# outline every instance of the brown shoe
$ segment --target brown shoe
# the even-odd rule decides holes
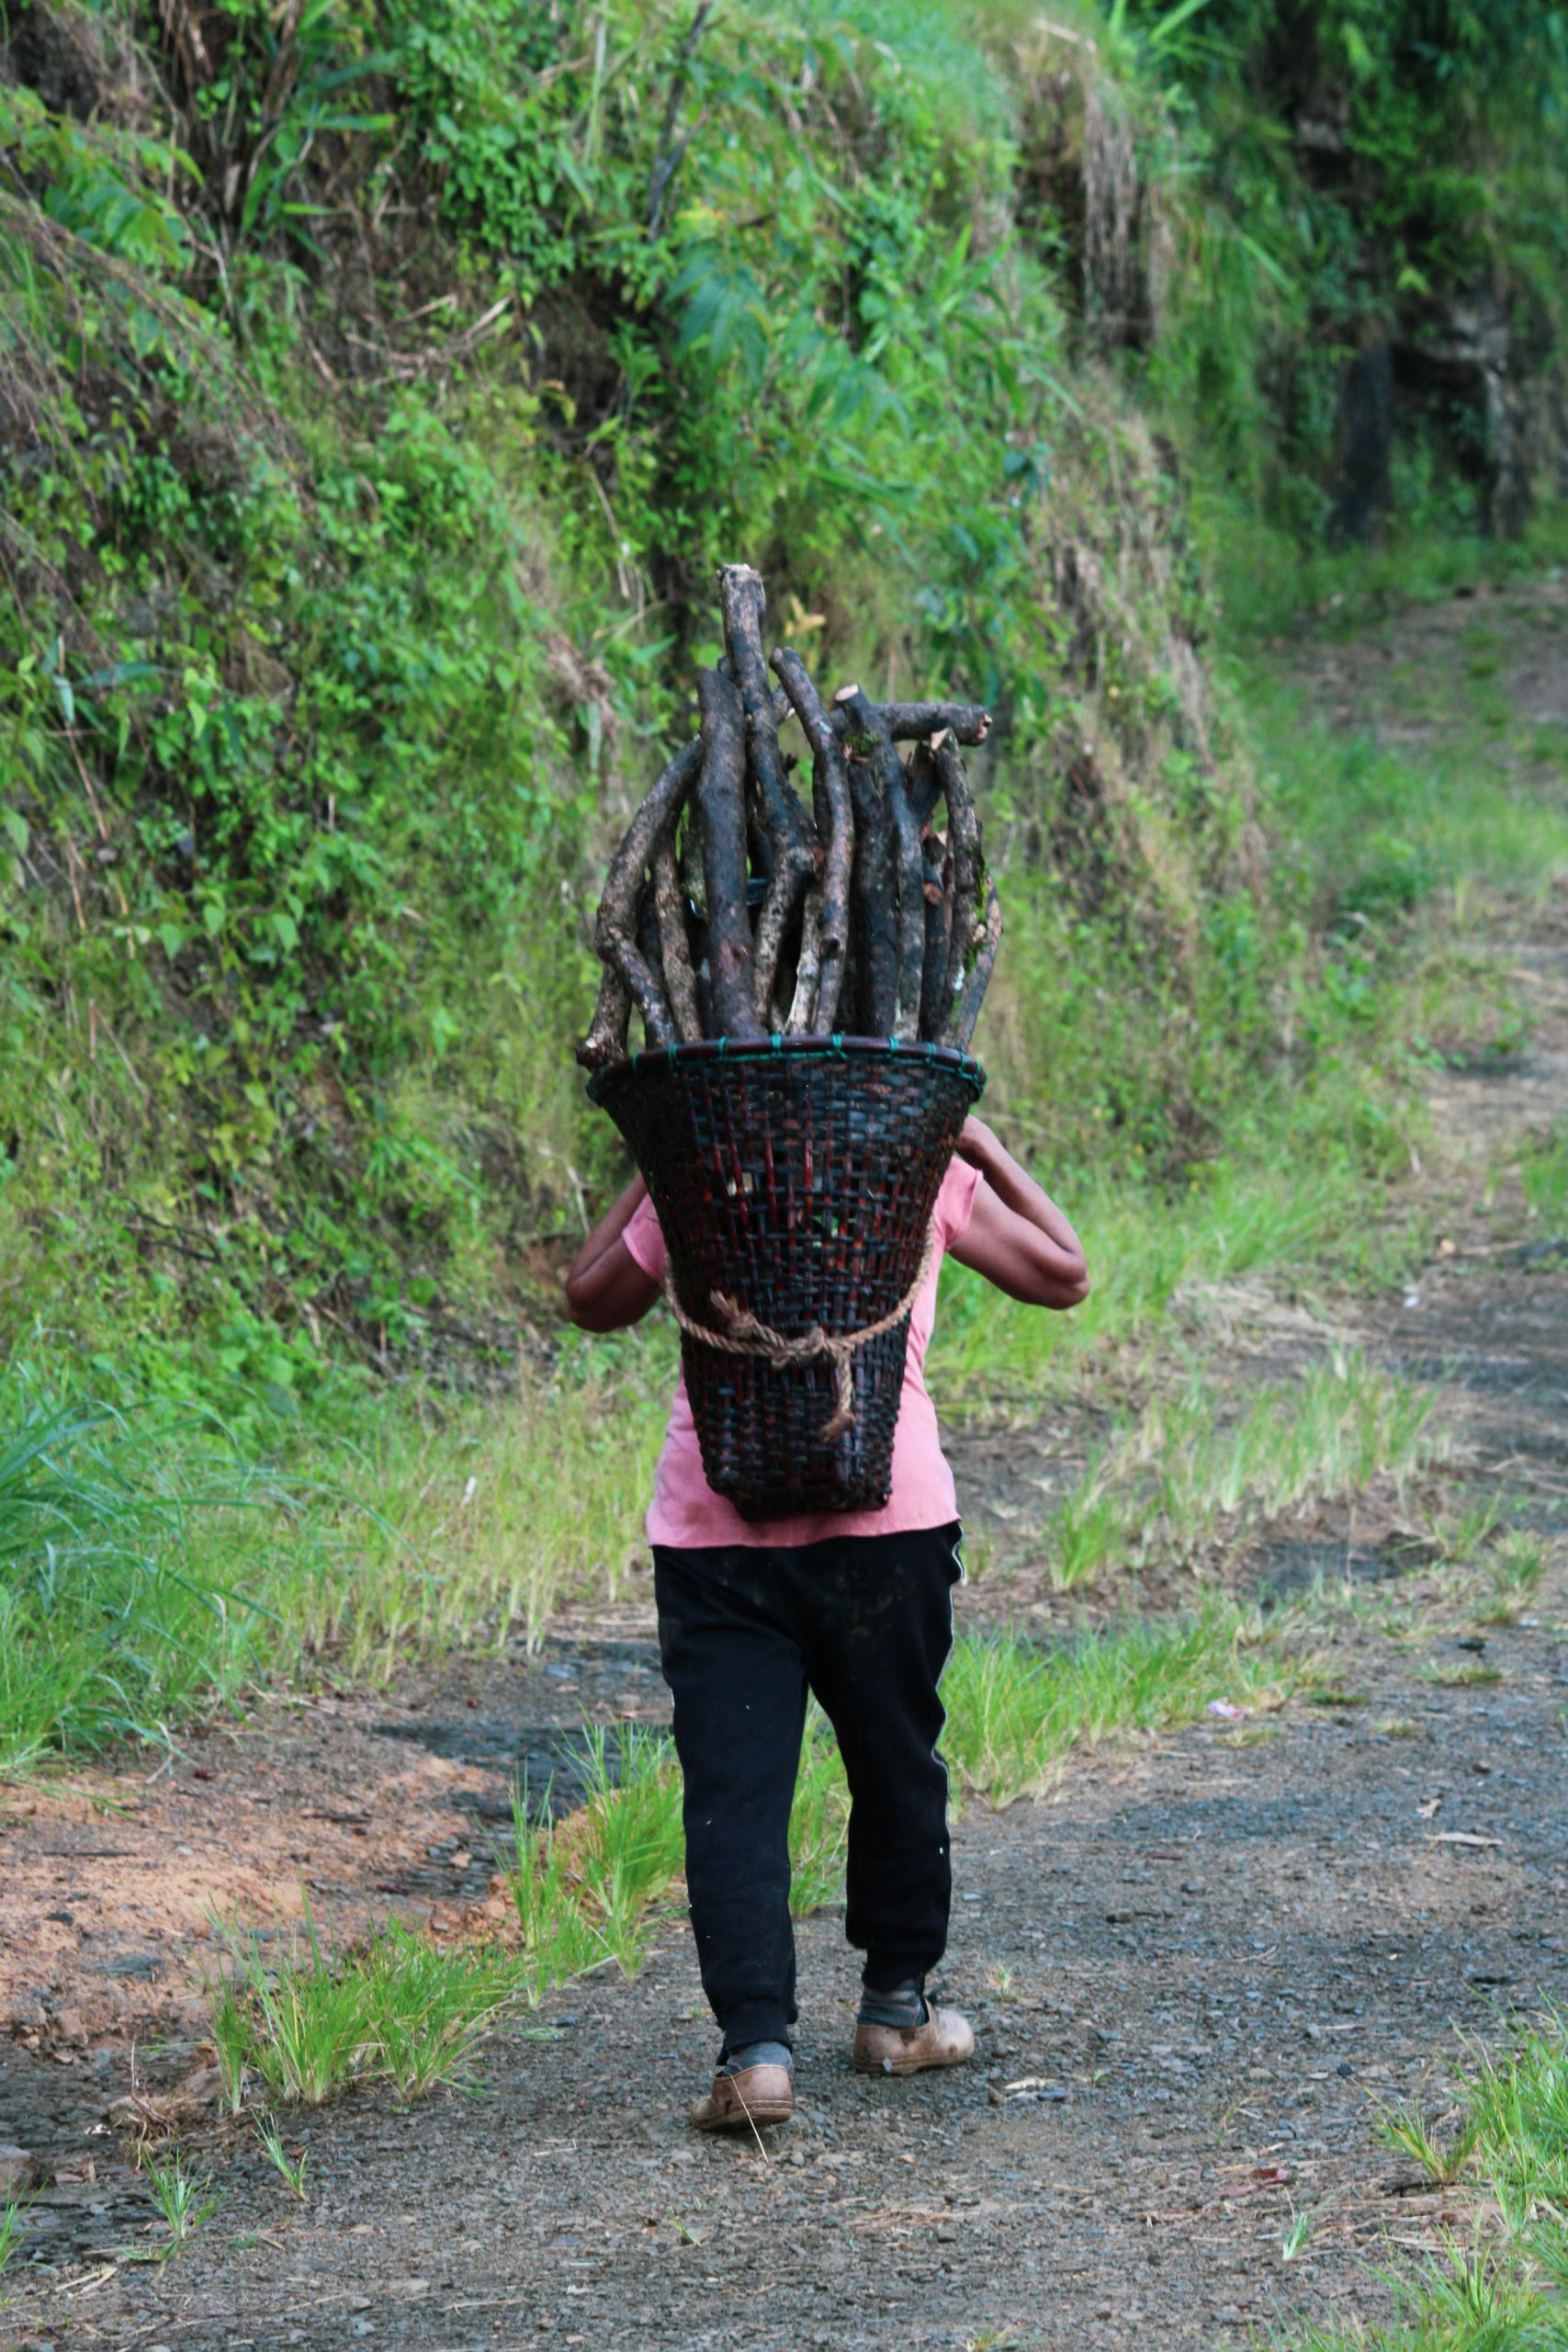
[[[901,2076],[929,2068],[962,2064],[974,2052],[975,2036],[966,2019],[955,2009],[930,2008],[925,2022],[915,2028],[903,2028],[861,2022],[856,2029],[852,2062],[857,2072]]]
[[[716,2072],[709,2094],[692,2107],[691,2119],[696,2129],[705,2132],[744,2132],[784,2123],[793,2113],[793,2082],[791,2070],[784,2065],[763,2064],[731,2073]]]

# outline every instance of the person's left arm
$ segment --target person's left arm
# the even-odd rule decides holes
[[[989,1127],[972,1116],[966,1120],[956,1148],[958,1155],[979,1171],[981,1178],[965,1233],[952,1244],[950,1255],[980,1273],[1007,1295],[1027,1305],[1063,1309],[1080,1304],[1090,1289],[1084,1250],[1067,1217],[1031,1176],[1013,1159]]]

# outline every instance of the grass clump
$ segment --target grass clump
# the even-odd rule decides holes
[[[815,1702],[811,1703],[789,1826],[791,1870],[790,1906],[793,1917],[801,1917],[841,1897],[848,1834],[850,1798],[841,1756],[826,1719]]]
[[[0,2208],[0,2277],[4,2274],[15,2256],[20,2242],[27,2206],[24,2200],[7,2199]]]
[[[636,1974],[649,1945],[649,1911],[680,1874],[683,1860],[681,1779],[671,1740],[637,1727],[627,1728],[610,1755],[603,1728],[593,1727],[588,1736],[587,1804],[569,1816],[559,1834],[568,1838],[581,1905],[601,1940],[604,1956],[615,1959],[627,1977]]]
[[[266,2104],[320,2105],[351,2087],[389,2081],[409,2099],[442,2082],[462,2082],[483,2031],[518,1991],[518,1964],[497,1949],[442,1951],[393,1920],[374,1930],[363,1945],[339,1956],[326,1951],[308,1909],[301,1930],[288,1950],[269,1956],[257,1934],[225,1930],[231,1966],[213,1993],[212,2028],[226,2103],[237,2114],[258,2090]]]
[[[1527,1205],[1530,1215],[1551,1238],[1568,1236],[1568,1121],[1558,1121],[1548,1135],[1536,1140],[1520,1155],[1520,1178]]]
[[[305,1457],[319,1499],[319,1544],[277,1563],[276,1605],[307,1647],[331,1652],[338,1667],[380,1678],[401,1655],[461,1647],[502,1650],[517,1633],[536,1643],[563,1599],[586,1591],[613,1601],[643,1546],[643,1519],[667,1416],[674,1343],[659,1329],[611,1341],[567,1345],[553,1370],[525,1373],[509,1398],[456,1409],[435,1424],[394,1406],[367,1423],[365,1442],[344,1441]]]
[[[303,2201],[305,2195],[305,2181],[309,2160],[308,2152],[301,2148],[291,2158],[284,2145],[281,2132],[274,2119],[261,2119],[257,2125],[258,2139],[267,2159],[297,2199]]]
[[[580,1887],[552,1823],[536,1830],[528,1816],[525,1792],[521,1788],[513,1792],[517,1860],[502,1872],[513,1908],[522,1949],[520,1986],[529,2004],[536,2004],[549,1990],[598,1965],[608,1956],[602,1930],[580,1901]]]
[[[197,2179],[177,2151],[147,2166],[146,2177],[149,2192],[170,2233],[165,2244],[156,2249],[156,2260],[164,2261],[180,2253],[201,2225],[211,2217],[220,2201],[220,2193],[212,2191],[210,2180]]]
[[[1311,2326],[1288,2335],[1291,2352],[1560,2352],[1568,2340],[1568,2027],[1560,2010],[1551,2009],[1502,2056],[1481,2051],[1459,2079],[1456,2129],[1445,2141],[1417,2111],[1403,2108],[1384,2117],[1379,2132],[1383,2143],[1410,2157],[1434,2184],[1454,2189],[1466,2183],[1477,2193],[1477,2211],[1470,2244],[1449,2235],[1440,2255],[1393,2278],[1399,2311],[1393,2326],[1347,2333],[1333,2327]]]
[[[1264,1633],[1257,1613],[1217,1600],[1189,1619],[1140,1621],[1049,1652],[1003,1634],[969,1639],[956,1645],[942,1687],[949,1717],[942,1750],[965,1783],[998,1806],[1042,1791],[1056,1781],[1071,1750],[1129,1733],[1166,1729],[1200,1716],[1213,1701],[1251,1709],[1276,1705],[1303,1676],[1303,1662],[1291,1660]]]
[[[265,1639],[276,1650],[277,1625],[264,1595],[269,1547],[289,1525],[289,1498],[268,1474],[238,1462],[218,1430],[184,1422],[172,1432],[100,1407],[73,1409],[51,1404],[12,1374],[0,1385],[0,1778],[25,1775],[51,1755],[83,1757],[131,1738],[168,1745],[172,1722],[231,1696],[258,1670]]]
[[[1416,2106],[1402,2104],[1390,2108],[1379,2120],[1376,2135],[1382,2145],[1412,2161],[1425,2177],[1436,2186],[1449,2187],[1461,2177],[1473,2152],[1479,2131],[1479,2118],[1469,2115],[1457,2137],[1445,2143],[1437,2137],[1437,2125]]]
[[[665,1736],[630,1726],[611,1749],[602,1726],[586,1733],[587,1802],[558,1822],[533,1826],[525,1784],[513,1790],[515,1860],[502,1872],[513,1904],[523,1949],[523,1984],[532,2002],[558,1984],[613,1959],[628,1978],[636,1973],[649,1947],[652,1908],[680,1875],[683,1861],[681,1782],[673,1745]]]
[[[1238,1415],[1224,1419],[1226,1399],[1209,1367],[1200,1367],[1174,1397],[1156,1399],[1091,1460],[1082,1479],[1042,1521],[1036,1533],[1056,1590],[1090,1585],[1121,1568],[1145,1566],[1154,1559],[1190,1566],[1219,1535],[1233,1538],[1309,1500],[1354,1497],[1381,1476],[1400,1484],[1443,1451],[1443,1436],[1431,1425],[1437,1392],[1384,1373],[1353,1351],[1336,1350],[1297,1381],[1266,1385],[1250,1394]]]
[[[535,1641],[565,1595],[588,1589],[613,1599],[642,1543],[642,1516],[664,1421],[663,1376],[671,1349],[654,1338],[573,1354],[553,1374],[529,1374],[514,1399],[461,1409],[438,1430],[394,1404],[379,1410],[363,1445],[318,1432],[298,1446],[288,1469],[244,1459],[219,1423],[181,1414],[51,1399],[16,1371],[0,1378],[0,1777],[21,1777],[59,1758],[85,1758],[132,1739],[170,1746],[182,1724],[282,1673],[306,1680],[321,1659],[336,1673],[380,1680],[409,1653],[502,1646],[518,1633]]]
[[[1554,1559],[1554,1547],[1548,1540],[1519,1528],[1507,1534],[1482,1561],[1482,1597],[1473,1617],[1478,1625],[1511,1624],[1535,1597]]]

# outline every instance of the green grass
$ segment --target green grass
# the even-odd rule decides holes
[[[218,1426],[186,1416],[51,1405],[17,1374],[0,1380],[0,1777],[18,1779],[53,1758],[83,1759],[134,1739],[169,1746],[182,1724],[265,1682],[308,1680],[318,1669],[379,1680],[405,1656],[537,1638],[562,1597],[576,1592],[614,1599],[642,1544],[642,1522],[675,1353],[665,1333],[567,1356],[553,1379],[530,1377],[513,1400],[462,1409],[438,1427],[397,1406],[382,1408],[366,1445],[312,1440],[288,1471],[245,1462]]]
[[[1504,1537],[1482,1560],[1480,1571],[1480,1597],[1474,1614],[1475,1623],[1485,1625],[1511,1624],[1536,1596],[1558,1553],[1552,1542],[1524,1530],[1515,1530]]]
[[[216,1431],[186,1422],[163,1432],[106,1411],[53,1408],[14,1376],[0,1381],[0,1777],[19,1777],[49,1755],[83,1756],[130,1738],[167,1744],[174,1721],[229,1698],[260,1670],[276,1626],[265,1596],[270,1545],[295,1532],[289,1499],[268,1475],[238,1462]]]
[[[525,2000],[536,2005],[548,1991],[600,1964],[608,1955],[600,1925],[581,1900],[581,1889],[552,1825],[533,1828],[522,1791],[513,1796],[516,1860],[504,1871],[521,1945],[519,1985]]]
[[[1371,927],[1387,983],[1386,925],[1436,899],[1439,930],[1455,892],[1471,904],[1481,888],[1508,887],[1544,900],[1568,865],[1568,809],[1559,790],[1542,790],[1527,764],[1540,749],[1535,729],[1513,719],[1506,706],[1477,715],[1473,681],[1437,652],[1424,665],[1379,677],[1374,703],[1380,726],[1415,723],[1429,731],[1422,741],[1404,742],[1322,721],[1309,690],[1280,679],[1273,665],[1253,665],[1245,688],[1273,807],[1316,877],[1319,916],[1327,916],[1329,933]],[[1368,974],[1341,948],[1338,989]],[[1362,990],[1356,1015],[1364,1025],[1374,1011]],[[1337,986],[1331,963],[1323,980],[1331,999]]]
[[[296,2199],[302,2201],[305,2196],[305,2181],[308,2165],[308,2152],[301,2148],[291,2158],[284,2145],[280,2129],[273,2119],[258,2119],[257,2132],[260,2144],[269,2162]]]
[[[942,1687],[949,1719],[942,1749],[965,1785],[999,1806],[1051,1787],[1075,1748],[1140,1732],[1157,1731],[1200,1717],[1213,1701],[1255,1709],[1276,1705],[1303,1677],[1306,1663],[1266,1632],[1257,1613],[1218,1599],[1190,1618],[1138,1621],[1051,1652],[1001,1634],[957,1643]]]
[[[1531,1217],[1541,1226],[1546,1236],[1554,1238],[1568,1237],[1568,1120],[1559,1120],[1548,1135],[1532,1142],[1520,1156],[1519,1170],[1526,1203]]]
[[[15,2257],[22,2237],[27,2201],[8,2198],[0,2207],[0,2278]]]
[[[351,2086],[388,2082],[409,2099],[443,2082],[463,2082],[485,2030],[519,1991],[519,1969],[513,1958],[495,1949],[442,1950],[393,1920],[376,1929],[362,1946],[339,1955],[327,1951],[309,1914],[288,1947],[269,1951],[255,1932],[226,1928],[229,1968],[213,1990],[211,2018],[226,2105],[236,2114],[250,2103],[320,2105]]]
[[[1213,515],[1209,551],[1231,637],[1266,639],[1308,622],[1341,635],[1359,631],[1394,612],[1451,597],[1457,589],[1526,580],[1568,560],[1568,523],[1559,503],[1540,509],[1517,540],[1450,530],[1417,530],[1394,526],[1377,548],[1304,543],[1299,535],[1261,522],[1257,514]]]
[[[964,1268],[944,1263],[939,1317],[929,1356],[930,1384],[944,1407],[978,1414],[1039,1400],[1043,1386],[1082,1367],[1085,1359],[1157,1329],[1176,1306],[1201,1307],[1222,1286],[1243,1281],[1337,1275],[1371,1286],[1396,1280],[1410,1268],[1421,1245],[1419,1228],[1397,1216],[1391,1219],[1365,1169],[1331,1146],[1315,1151],[1312,1136],[1280,1131],[1259,1157],[1211,1163],[1175,1196],[1133,1181],[1062,1200],[1084,1239],[1094,1286],[1088,1300],[1069,1315],[1047,1315],[1006,1299]],[[1026,1137],[1017,1147],[1030,1157]]]
[[[1458,2134],[1445,2143],[1438,2135],[1438,2127],[1416,2107],[1402,2103],[1387,2109],[1378,2120],[1377,2137],[1382,2145],[1410,2160],[1435,2186],[1449,2187],[1461,2177],[1473,2152],[1480,2131],[1479,2117],[1473,2113],[1465,2118]]]
[[[794,1917],[800,1917],[841,1898],[848,1832],[849,1792],[841,1758],[827,1721],[813,1700],[810,1708],[789,1826],[791,1867],[790,1907]]]
[[[1031,1530],[1010,1529],[1010,1539],[1043,1555],[1057,1590],[1095,1584],[1117,1571],[1152,1563],[1193,1565],[1220,1541],[1233,1542],[1256,1524],[1278,1517],[1303,1502],[1357,1496],[1379,1477],[1403,1483],[1443,1451],[1443,1438],[1431,1425],[1437,1393],[1383,1373],[1354,1351],[1336,1350],[1296,1380],[1242,1392],[1237,1410],[1212,1370],[1200,1364],[1176,1396],[1156,1399],[1098,1450],[1077,1486]]]
[[[566,1341],[551,1375],[524,1373],[513,1396],[424,1419],[405,1408],[383,1409],[369,1425],[366,1441],[306,1457],[319,1494],[318,1545],[278,1566],[274,1602],[300,1640],[355,1675],[383,1676],[400,1657],[460,1646],[502,1649],[518,1632],[536,1642],[563,1598],[617,1599],[633,1561],[644,1555],[643,1521],[675,1375],[676,1340],[661,1323],[609,1342]]]
[[[147,2165],[145,2176],[149,2194],[169,2232],[168,2241],[155,2251],[159,2260],[167,2260],[181,2252],[197,2230],[209,2219],[220,2201],[220,2193],[213,2192],[209,2179],[198,2180],[186,2165],[184,2156],[176,2151]]]
[[[625,1730],[612,1756],[598,1726],[588,1733],[587,1802],[570,1816],[571,1863],[578,1902],[599,1940],[603,1956],[614,1959],[627,1977],[635,1974],[649,1947],[649,1911],[678,1876],[682,1866],[682,1784],[671,1741],[662,1736],[634,1726]]]
[[[1450,2234],[1438,2256],[1392,2274],[1399,2309],[1393,2326],[1347,2330],[1315,2325],[1291,2332],[1281,2341],[1294,2352],[1562,2352],[1568,2344],[1568,2034],[1561,2013],[1551,2010],[1501,2055],[1480,2052],[1461,2074],[1457,2110],[1444,2137],[1417,2112],[1404,2109],[1383,2118],[1379,2135],[1440,2186],[1474,2194],[1469,2243]]]

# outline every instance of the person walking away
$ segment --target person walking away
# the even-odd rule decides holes
[[[852,2061],[862,2072],[899,2075],[964,2061],[975,2045],[966,2019],[925,2000],[925,1981],[944,1953],[952,1892],[939,1681],[953,1643],[952,1590],[962,1576],[957,1499],[922,1374],[945,1252],[1012,1298],[1042,1308],[1070,1309],[1089,1289],[1083,1250],[1067,1218],[979,1119],[969,1117],[936,1198],[931,1270],[911,1313],[888,1502],[879,1510],[750,1521],[708,1487],[683,1380],[677,1389],[649,1513],[662,1670],[672,1696],[674,1737],[683,1776],[687,1886],[703,1983],[723,2039],[716,2074],[691,2118],[701,2131],[747,2130],[785,2120],[792,2110],[795,1966],[789,1894],[788,1826],[810,1692],[818,1698],[836,1734],[850,1788],[846,1935],[865,1956]],[[638,1176],[587,1237],[566,1280],[567,1308],[578,1327],[602,1333],[636,1324],[659,1299],[667,1254],[655,1210]]]

